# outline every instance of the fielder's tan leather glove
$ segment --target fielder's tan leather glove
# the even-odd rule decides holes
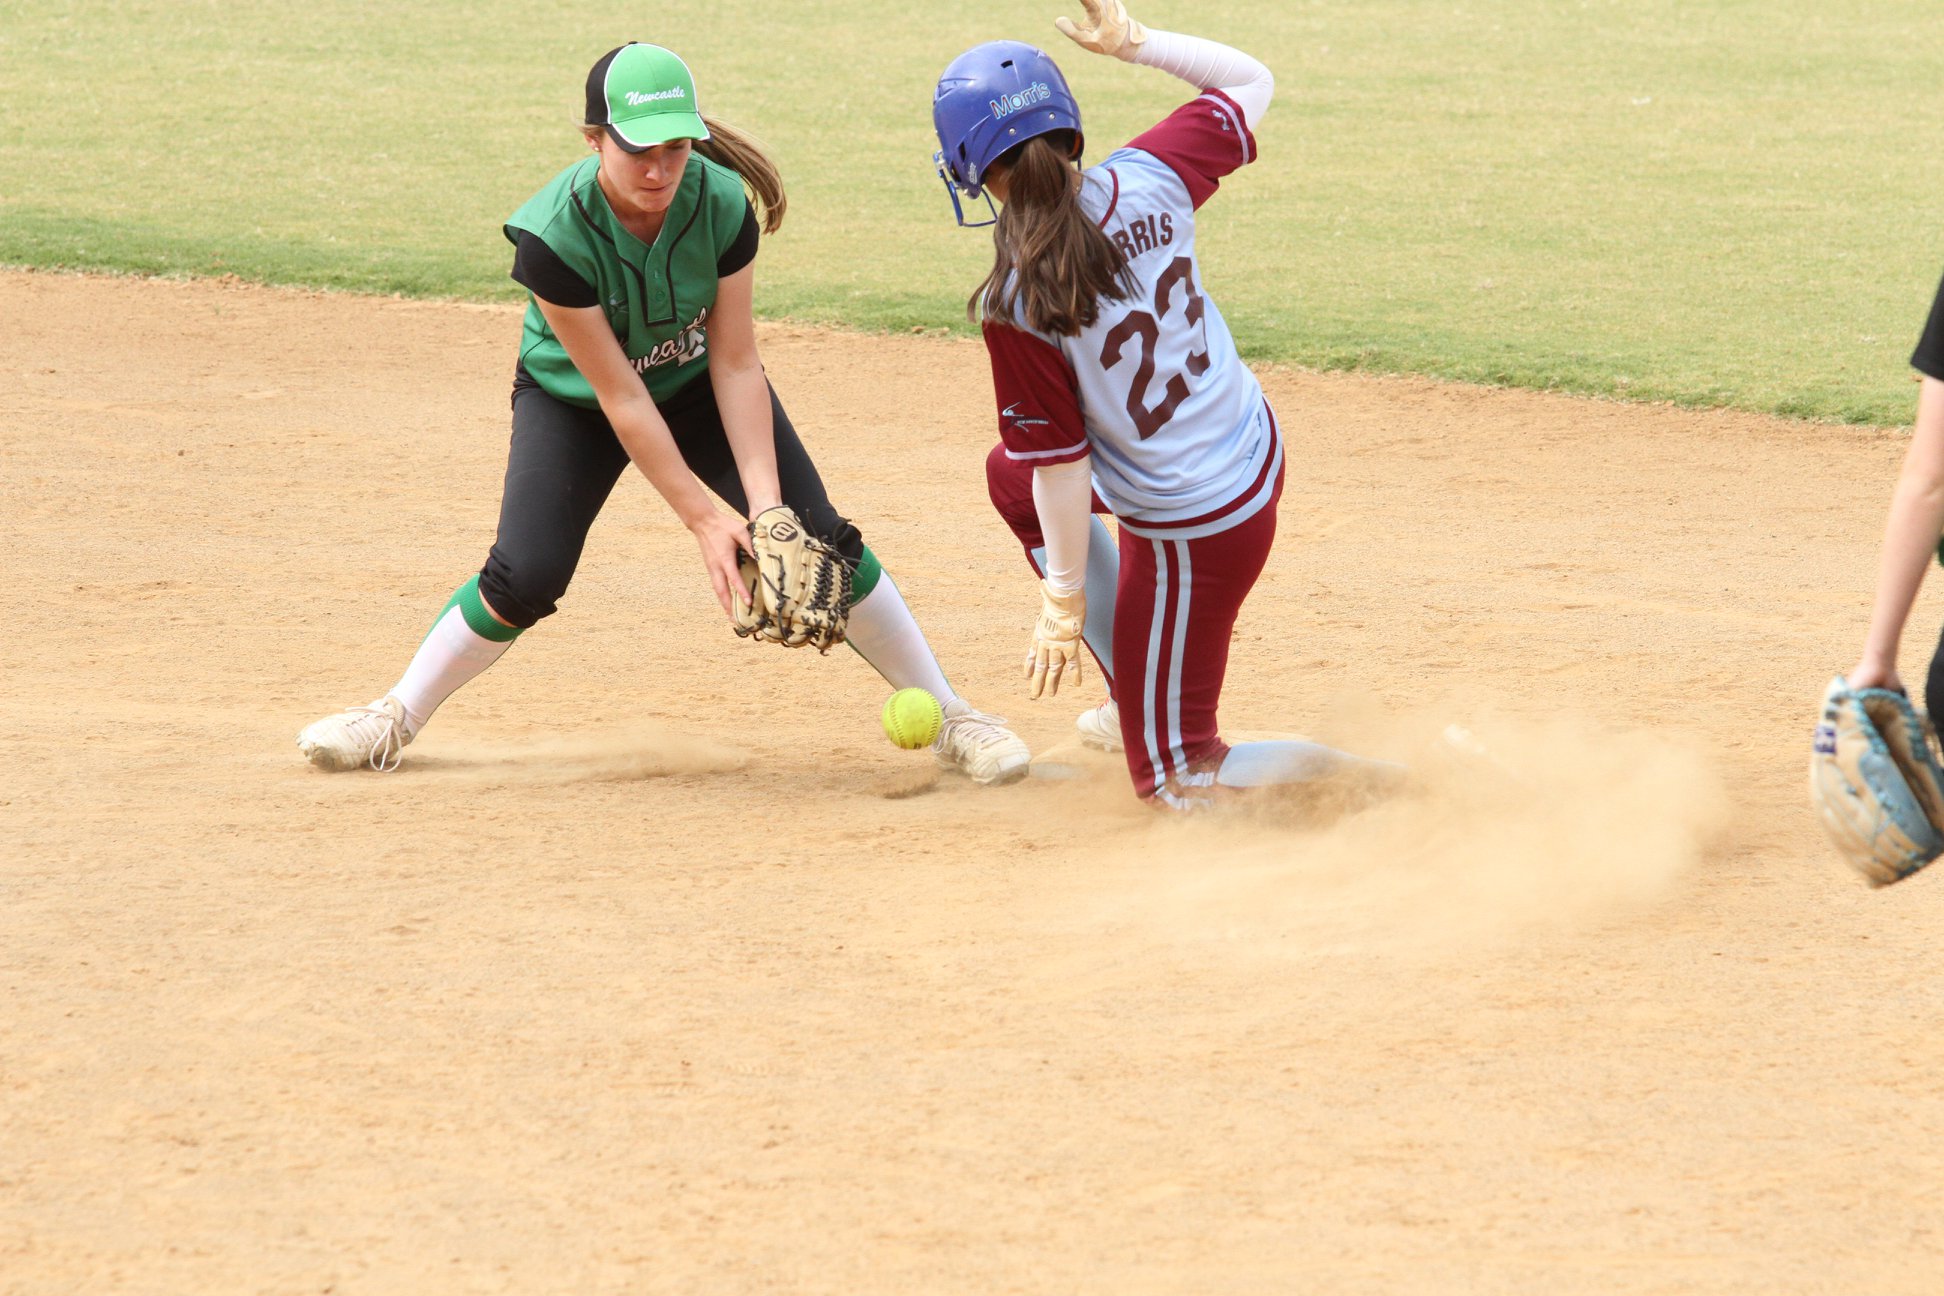
[[[1077,685],[1081,677],[1082,632],[1085,616],[1085,587],[1064,594],[1042,580],[1042,609],[1035,627],[1033,641],[1026,658],[1025,669],[1030,682],[1030,696],[1057,695],[1062,679]]]
[[[732,624],[738,635],[779,643],[787,647],[813,646],[823,653],[844,640],[851,603],[851,563],[823,540],[807,531],[795,513],[783,505],[762,511],[751,525],[752,558],[743,562],[743,576],[754,584],[753,603],[745,604],[739,594],[733,598]]]
[[[1064,16],[1055,18],[1055,26],[1064,35],[1089,51],[1132,61],[1139,46],[1147,37],[1147,29],[1129,15],[1122,0],[1081,0],[1089,25],[1083,29]]]

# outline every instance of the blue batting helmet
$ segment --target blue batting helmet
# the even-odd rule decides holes
[[[958,196],[983,197],[982,178],[989,165],[1006,151],[1034,137],[1058,130],[1081,131],[1079,107],[1059,70],[1047,53],[1017,41],[993,41],[974,47],[952,61],[938,80],[933,107],[934,125],[941,149],[934,157],[961,226],[966,224]]]

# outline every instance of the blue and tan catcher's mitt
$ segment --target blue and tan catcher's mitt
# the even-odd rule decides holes
[[[1931,748],[1931,729],[1903,693],[1877,688],[1854,690],[1838,675],[1825,692],[1810,763],[1810,796],[1826,832],[1845,860],[1873,886],[1886,886],[1919,871],[1944,852],[1944,772]]]

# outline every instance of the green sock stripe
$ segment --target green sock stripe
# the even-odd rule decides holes
[[[523,633],[522,629],[505,625],[492,616],[487,610],[478,592],[478,577],[476,574],[459,588],[440,612],[440,618],[454,606],[458,607],[469,628],[481,637],[493,642],[510,642]]]
[[[866,544],[861,547],[861,556],[852,576],[852,605],[862,601],[875,587],[883,573],[882,564]]]

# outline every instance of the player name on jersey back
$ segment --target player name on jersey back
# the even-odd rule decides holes
[[[985,322],[1006,455],[1018,462],[1045,467],[1090,456],[1095,488],[1126,526],[1184,539],[1222,531],[1249,518],[1272,497],[1282,469],[1282,442],[1254,375],[1241,361],[1220,310],[1204,293],[1195,253],[1196,212],[1226,176],[1255,157],[1254,138],[1236,104],[1220,91],[1206,91],[1083,174],[1081,205],[1126,259],[1128,292],[1099,302],[1096,321],[1071,337],[1035,333],[1019,319]]]
[[[1258,382],[1240,358],[1219,308],[1203,293],[1195,252],[1195,214],[1188,190],[1173,170],[1150,154],[1128,147],[1087,171],[1082,203],[1127,258],[1133,289],[1124,299],[1101,301],[1098,319],[1076,336],[1059,339],[1079,389],[1097,487],[1119,516],[1133,524],[1179,524],[1205,518],[1210,530],[1226,529],[1253,513],[1249,497],[1259,491],[1271,459],[1279,469],[1279,449]]]

